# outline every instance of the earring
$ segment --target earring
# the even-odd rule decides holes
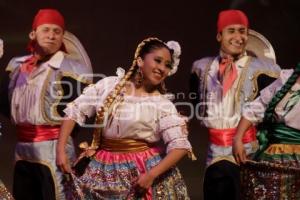
[[[144,79],[143,74],[140,68],[140,66],[137,70],[135,78],[135,84],[138,88],[139,87],[142,85],[143,79]]]
[[[165,94],[167,91],[167,89],[164,81],[162,81],[159,86],[159,91],[163,94]]]

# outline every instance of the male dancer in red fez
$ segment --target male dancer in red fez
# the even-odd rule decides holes
[[[13,58],[9,63],[6,69],[9,73],[10,77],[9,87],[8,87],[11,106],[10,113],[13,123],[17,125],[17,143],[15,151],[15,162],[13,192],[14,198],[18,200],[37,200],[54,199],[61,200],[65,199],[62,182],[64,177],[56,165],[56,146],[62,117],[61,115],[66,103],[74,99],[78,96],[78,85],[85,85],[91,82],[91,69],[83,64],[70,58],[67,53],[68,50],[63,43],[65,28],[64,18],[57,10],[51,9],[41,9],[35,16],[32,26],[32,30],[29,35],[30,41],[28,47],[30,54],[26,56]],[[70,139],[67,148],[68,155],[71,160],[75,158],[75,154],[72,140]]]
[[[215,57],[208,57],[195,61],[192,68],[191,85],[191,91],[199,94],[198,97],[194,102],[199,110],[202,124],[209,129],[209,145],[204,182],[204,200],[227,199],[234,200],[239,198],[239,189],[240,181],[239,168],[232,154],[232,140],[237,126],[241,116],[242,105],[249,101],[253,100],[261,89],[273,81],[279,74],[280,68],[273,62],[248,55],[245,48],[248,40],[249,27],[248,18],[242,11],[236,10],[226,10],[219,13],[216,38],[220,45],[220,53]],[[256,151],[257,146],[256,135],[256,129],[252,126],[247,132],[246,136],[243,141],[248,155]],[[257,84],[259,78],[264,78],[263,85]]]

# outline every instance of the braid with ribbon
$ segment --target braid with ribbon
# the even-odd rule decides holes
[[[96,149],[100,146],[102,129],[103,123],[104,123],[105,115],[109,113],[115,103],[122,101],[123,98],[121,94],[122,87],[123,89],[126,83],[126,82],[132,78],[136,72],[138,67],[137,64],[137,58],[142,55],[141,54],[142,51],[146,44],[152,41],[157,41],[162,43],[163,45],[163,42],[157,38],[155,38],[151,37],[144,40],[138,45],[136,50],[135,53],[133,62],[127,73],[125,75],[115,87],[109,94],[104,101],[103,106],[97,111],[96,116],[95,124],[99,125],[98,126],[98,127],[94,129],[93,135],[93,139],[90,148],[95,149]]]
[[[293,73],[289,78],[282,88],[277,92],[268,105],[267,110],[266,108],[265,115],[263,121],[263,122],[267,124],[270,123],[274,123],[276,119],[274,110],[276,106],[287,93],[295,83],[300,74],[300,62],[295,69]]]
[[[287,81],[282,87],[274,96],[268,105],[264,115],[264,118],[262,124],[260,125],[259,132],[258,137],[257,135],[260,145],[260,147],[255,156],[257,158],[267,147],[269,142],[268,135],[271,132],[267,130],[273,125],[271,124],[276,123],[276,118],[275,111],[276,105],[280,102],[295,83],[300,75],[300,62],[295,69],[292,75],[289,77]]]

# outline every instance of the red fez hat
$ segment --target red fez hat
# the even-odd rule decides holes
[[[223,10],[225,11],[221,11],[219,14],[217,25],[217,31],[220,32],[227,26],[230,25],[234,24],[238,24],[246,26],[248,29],[249,24],[247,16],[242,11],[238,10]]]
[[[64,17],[62,16],[60,12],[54,9],[40,9],[34,18],[34,20],[32,25],[32,29],[35,30],[39,25],[46,24],[55,24],[59,26],[63,29],[65,29]]]

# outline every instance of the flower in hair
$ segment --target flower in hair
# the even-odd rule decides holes
[[[119,67],[118,66],[116,73],[119,79],[122,79],[123,78],[125,74],[125,70],[123,68]]]
[[[178,42],[176,41],[169,41],[165,44],[172,50],[173,50],[173,56],[172,54],[173,62],[173,63],[171,71],[169,72],[169,76],[173,75],[177,71],[180,60],[181,50],[181,48]]]

